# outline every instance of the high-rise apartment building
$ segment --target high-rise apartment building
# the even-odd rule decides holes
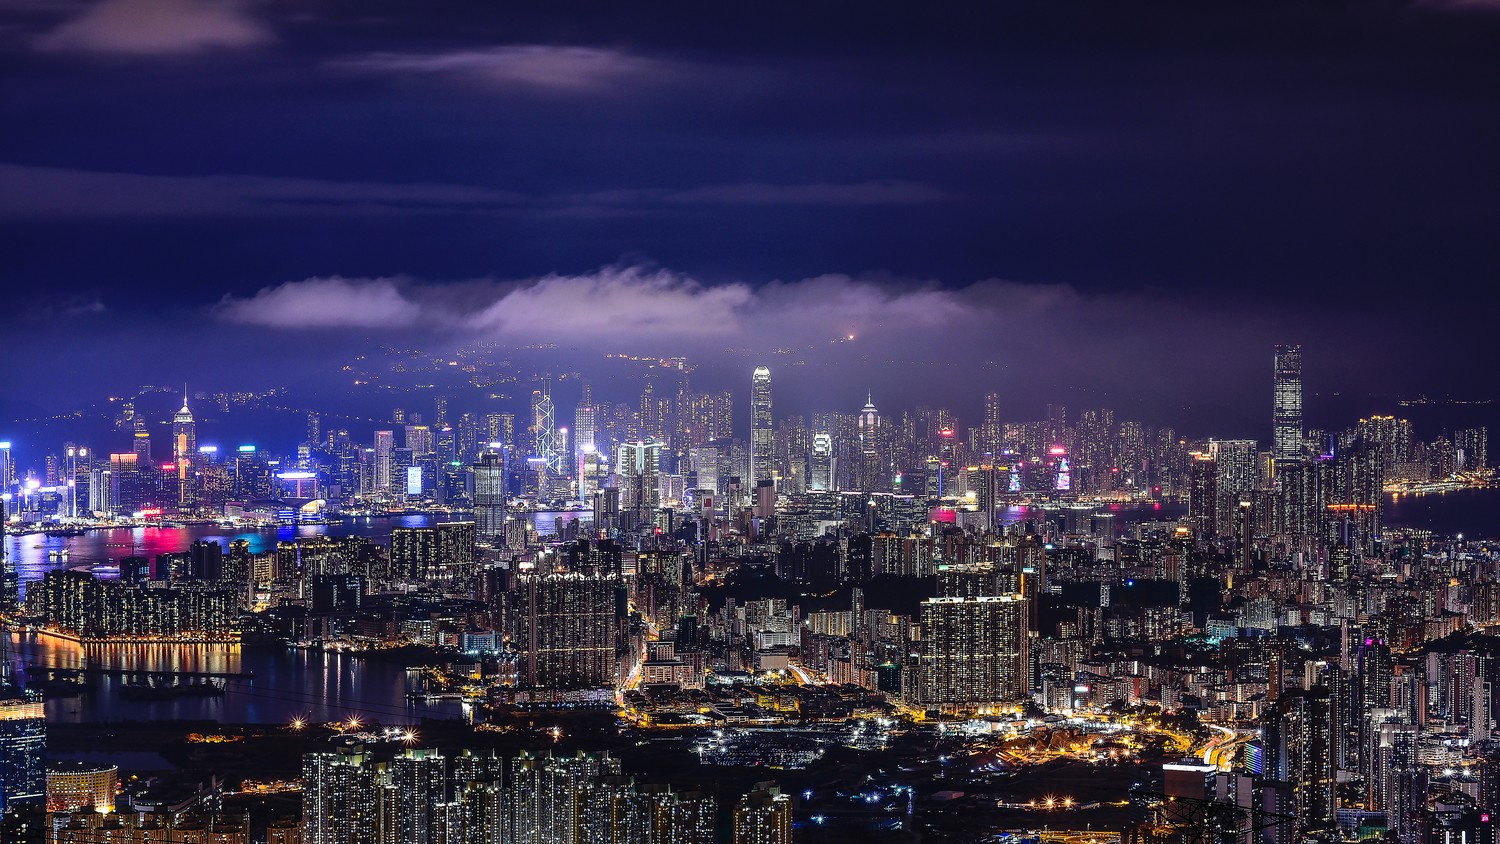
[[[764,782],[756,785],[753,791],[743,796],[736,805],[733,818],[733,844],[791,844],[793,836],[791,801],[789,796],[783,793],[772,783]]]
[[[517,629],[513,644],[519,653],[518,681],[526,687],[546,689],[589,689],[612,688],[617,680],[623,601],[620,581],[612,575],[572,573],[531,574],[520,575],[518,589]]]
[[[922,640],[915,688],[910,690],[915,703],[942,708],[965,709],[1019,701],[1026,696],[1029,686],[1028,677],[1027,600],[1020,594],[971,594],[966,596],[934,597],[921,603]]]

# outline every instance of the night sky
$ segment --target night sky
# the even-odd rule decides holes
[[[1500,387],[1490,338],[1500,244],[1500,2],[1093,3],[921,4],[540,4],[359,0],[0,0],[0,273],[7,352],[0,401],[61,410],[110,388],[190,379],[219,388],[333,376],[332,362],[366,344],[557,343],[584,366],[602,350],[695,355],[705,376],[747,390],[750,362],[786,347],[808,362],[783,379],[790,412],[883,390],[892,403],[959,403],[971,416],[984,389],[1003,389],[1023,418],[1049,400],[1121,407],[1265,439],[1272,342],[1303,342],[1310,390],[1390,397],[1421,392],[1489,399]]]

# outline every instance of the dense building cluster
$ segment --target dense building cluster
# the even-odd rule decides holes
[[[1242,739],[1160,773],[1180,805],[1223,801],[1288,821],[1270,844],[1378,829],[1407,844],[1500,809],[1499,653],[1484,629],[1500,623],[1500,551],[1488,544],[1383,524],[1386,495],[1491,482],[1483,427],[1421,443],[1407,420],[1377,415],[1340,430],[1310,430],[1303,422],[1301,349],[1278,347],[1272,367],[1271,440],[1188,438],[1098,409],[1013,423],[993,392],[972,424],[939,407],[883,416],[870,396],[858,412],[774,416],[772,369],[752,370],[747,439],[734,432],[732,396],[690,390],[685,361],[663,362],[635,403],[599,402],[585,385],[569,426],[562,425],[550,378],[538,378],[529,416],[452,414],[440,398],[430,425],[402,410],[365,445],[313,418],[296,457],[248,449],[229,461],[202,454],[186,404],[173,420],[175,476],[152,468],[158,504],[165,477],[177,478],[172,513],[295,520],[420,509],[431,521],[392,528],[387,545],[357,536],[302,535],[263,550],[201,542],[183,553],[121,559],[118,582],[77,570],[53,571],[27,589],[26,612],[45,625],[79,636],[235,632],[315,646],[369,648],[417,644],[451,649],[449,669],[426,690],[501,707],[618,706],[641,727],[773,726],[847,718],[896,717],[912,722],[1129,717],[1136,711],[1192,716]],[[417,751],[382,761],[352,747],[307,757],[305,821],[314,840],[348,842],[339,825],[351,818],[406,840],[478,841],[468,829],[539,830],[566,814],[573,832],[504,840],[571,841],[604,822],[673,830],[655,841],[695,840],[699,797],[622,783],[608,758],[451,759]],[[766,794],[741,805],[747,827],[780,829],[786,803]],[[114,496],[87,519],[130,513]],[[136,467],[151,466],[148,437],[137,437]]]
[[[429,750],[408,750],[389,758],[378,758],[364,746],[351,742],[303,758],[303,841],[307,844],[378,844],[389,841],[418,844],[476,844],[501,841],[528,844],[713,844],[718,804],[712,796],[639,783],[621,774],[619,761],[606,754],[550,755],[525,754],[509,759],[467,752],[451,758]],[[738,844],[785,844],[791,840],[790,801],[768,784],[741,799],[734,811],[734,841]]]

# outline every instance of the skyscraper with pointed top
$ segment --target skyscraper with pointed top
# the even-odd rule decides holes
[[[188,406],[188,394],[186,385],[184,385],[182,408],[174,416],[172,425],[173,451],[179,488],[178,503],[180,509],[189,509],[196,504],[196,499],[191,468],[197,452],[195,420]]]

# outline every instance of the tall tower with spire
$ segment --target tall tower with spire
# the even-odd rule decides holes
[[[861,451],[859,471],[860,490],[868,492],[885,491],[883,473],[880,468],[880,419],[878,410],[873,403],[873,393],[868,393],[866,405],[858,413],[857,428]]]
[[[185,384],[182,407],[174,416],[172,425],[173,451],[178,478],[179,492],[179,508],[188,509],[196,503],[192,481],[191,464],[196,458],[196,427],[194,418],[188,406],[188,392]]]

